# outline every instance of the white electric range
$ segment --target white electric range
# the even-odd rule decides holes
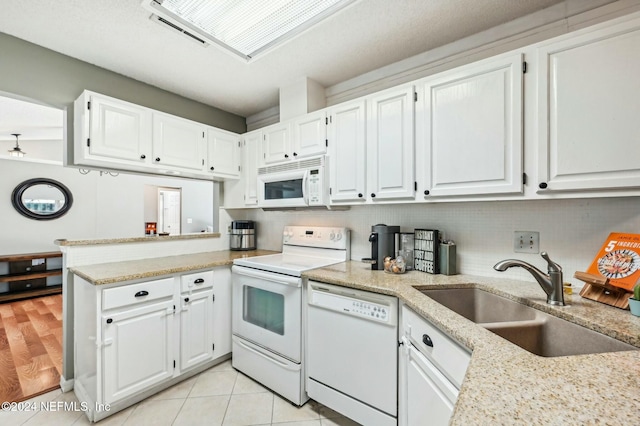
[[[350,260],[350,232],[347,228],[328,227],[288,226],[284,228],[282,253],[278,254],[236,259],[232,268],[233,295],[232,318],[233,342],[232,366],[297,405],[303,405],[308,399],[304,388],[303,337],[303,288],[301,275],[304,271]]]

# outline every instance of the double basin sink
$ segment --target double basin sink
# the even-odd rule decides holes
[[[638,348],[610,337],[514,301],[476,288],[423,289],[416,287],[422,293],[453,311],[509,341],[538,356],[551,357],[634,350]]]

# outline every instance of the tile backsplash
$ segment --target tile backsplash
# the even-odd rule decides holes
[[[281,250],[281,231],[285,225],[342,226],[351,229],[351,260],[358,260],[371,254],[368,239],[372,225],[380,223],[401,226],[401,232],[412,232],[416,228],[438,229],[445,239],[453,240],[457,245],[457,265],[459,273],[487,276],[509,277],[531,281],[531,276],[520,268],[513,268],[503,273],[494,271],[492,267],[497,261],[508,258],[518,258],[531,263],[546,271],[546,264],[539,254],[513,253],[513,231],[536,231],[540,233],[540,250],[548,252],[551,258],[563,267],[565,279],[581,287],[581,282],[571,278],[576,270],[584,271],[610,232],[640,233],[640,199],[636,197],[617,198],[567,199],[527,201],[501,201],[365,206],[356,206],[346,211],[264,211],[260,209],[238,212],[230,215],[241,214],[258,222],[258,247],[262,249]]]

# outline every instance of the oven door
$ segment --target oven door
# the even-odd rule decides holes
[[[302,281],[301,277],[295,277],[234,265],[232,271],[233,292],[232,297],[232,326],[233,334],[252,342],[297,363],[301,362],[301,327]]]
[[[258,176],[258,198],[260,207],[295,207],[308,206],[307,187],[307,182],[308,170],[299,170],[266,174]]]

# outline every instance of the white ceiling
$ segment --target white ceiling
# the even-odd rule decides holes
[[[213,45],[205,48],[149,20],[149,12],[142,8],[140,0],[1,0],[0,31],[178,94],[246,117],[277,105],[279,88],[306,76],[328,87],[370,71],[429,50],[558,3],[563,0],[360,0],[280,47],[248,64]]]

